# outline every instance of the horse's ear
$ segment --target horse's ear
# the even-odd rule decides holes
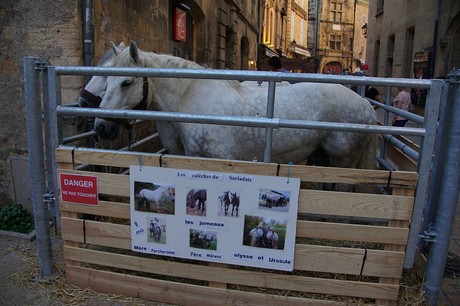
[[[122,52],[122,51],[125,46],[124,42],[122,42],[117,46],[112,42],[111,41],[112,47],[112,49],[115,55],[117,55]]]
[[[139,52],[137,46],[135,42],[131,41],[130,46],[130,50],[129,48],[130,54],[130,55],[133,60],[136,64],[139,63]]]

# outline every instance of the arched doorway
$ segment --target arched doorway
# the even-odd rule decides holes
[[[336,61],[332,61],[327,63],[322,70],[322,73],[325,74],[342,74],[343,70],[342,64]]]

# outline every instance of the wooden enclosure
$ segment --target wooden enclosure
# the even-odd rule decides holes
[[[167,303],[185,305],[205,304],[212,305],[344,305],[350,303],[362,304],[366,303],[387,305],[396,304],[402,271],[417,178],[416,172],[369,170],[285,165],[199,158],[131,152],[84,149],[73,147],[59,147],[55,153],[60,173],[90,174],[98,177],[100,205],[96,206],[86,206],[60,201],[62,215],[62,236],[65,242],[64,251],[67,281],[80,287]],[[129,175],[108,173],[93,170],[81,171],[74,170],[75,166],[83,164],[100,166],[125,168],[139,163],[139,155],[143,165],[171,168],[277,176],[293,176],[301,179],[294,267],[294,272],[287,272],[165,257],[131,252],[131,242],[129,193],[130,193]],[[365,193],[322,191],[311,188],[317,183],[337,183],[383,187],[388,191],[388,195]],[[95,217],[82,219],[82,215]]]

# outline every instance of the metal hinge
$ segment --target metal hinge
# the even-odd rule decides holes
[[[46,203],[53,203],[55,201],[55,197],[54,192],[50,191],[49,191],[44,194],[43,195],[43,202]]]

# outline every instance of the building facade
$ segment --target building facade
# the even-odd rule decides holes
[[[349,1],[345,0],[326,0],[324,1],[317,1],[319,15],[318,38],[316,54],[319,61],[319,72],[324,73],[339,74],[343,73],[346,69],[352,72],[364,60],[365,50],[365,37],[362,32],[362,28],[367,18],[366,12],[369,2],[362,0]]]
[[[281,56],[283,67],[288,70],[302,72],[315,72],[314,68],[311,64],[311,53],[308,44],[308,0],[264,0],[262,35],[259,53],[258,70],[269,70],[268,59],[273,56]]]
[[[431,78],[446,77],[453,67],[460,68],[460,1],[454,0],[439,1],[435,0],[404,1],[392,0],[377,0],[370,2],[369,11],[367,57],[370,68],[370,73],[375,76],[386,77]]]
[[[0,58],[2,72],[0,76],[0,105],[2,109],[0,125],[0,208],[4,203],[17,202],[30,206],[30,197],[27,152],[26,117],[24,105],[24,86],[23,57],[28,56],[38,56],[51,65],[70,65],[75,66],[96,64],[103,53],[111,47],[111,42],[115,43],[135,41],[142,50],[172,54],[191,60],[210,68],[227,69],[256,69],[257,50],[260,39],[261,7],[263,0],[139,0],[135,1],[123,0],[61,1],[39,0],[0,1],[0,36],[2,40]],[[64,76],[61,82],[63,103],[75,102],[84,83],[82,77]],[[73,131],[76,126],[71,126],[72,120],[69,120],[69,131]]]
[[[111,41],[117,42],[122,41],[128,42],[133,39],[141,49],[170,54],[194,61],[211,68],[222,69],[255,69],[254,61],[256,57],[260,30],[260,0],[245,0],[232,1],[220,0],[209,1],[203,0],[162,0],[151,1],[141,0],[137,1],[119,0],[110,1],[106,0],[95,0],[94,5],[94,27],[95,31],[94,50],[96,57],[109,48]]]

